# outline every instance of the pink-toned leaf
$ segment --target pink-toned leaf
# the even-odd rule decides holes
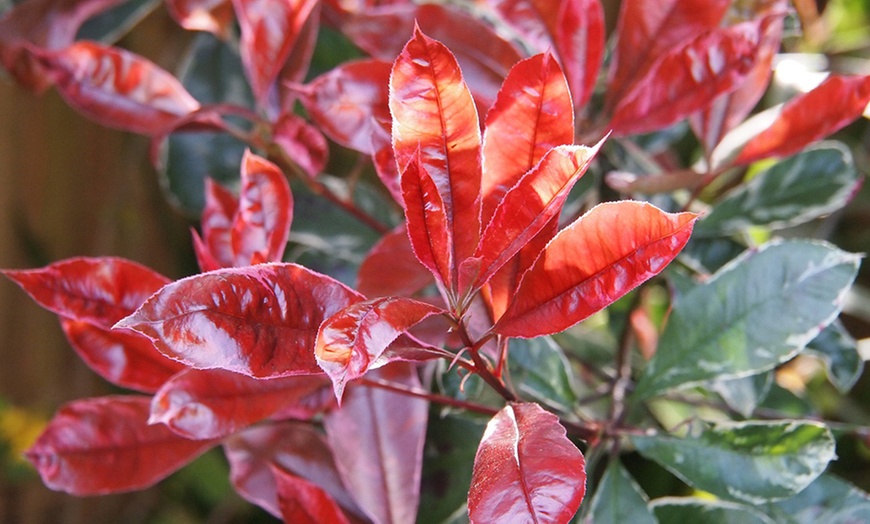
[[[834,133],[860,116],[870,102],[870,75],[866,76],[831,76],[816,88],[791,100],[784,105],[780,114],[771,126],[752,139],[742,150],[735,162],[739,164],[746,164],[763,158],[788,156],[799,151],[809,144]]]
[[[743,81],[754,67],[765,26],[772,21],[767,18],[760,21],[748,22],[729,27],[709,31],[662,55],[633,86],[617,104],[610,125],[614,134],[620,136],[645,132],[669,126],[694,112],[708,108],[717,97],[734,89]]]
[[[298,39],[303,27],[317,4],[317,0],[232,0],[241,30],[240,50],[243,64],[255,98],[260,106],[268,107],[267,99],[270,91]]]
[[[277,484],[272,468],[276,466],[287,472],[310,481],[326,491],[340,505],[354,514],[362,514],[342,483],[333,458],[332,452],[323,436],[310,423],[284,422],[253,427],[225,440],[224,448],[230,467],[230,479],[236,491],[247,500],[263,508],[276,517],[281,518]]]
[[[616,32],[619,36],[608,75],[607,106],[612,108],[621,100],[637,81],[646,75],[648,69],[660,55],[680,44],[718,26],[729,5],[731,0],[630,0],[622,3]]]
[[[420,263],[413,252],[405,226],[403,225],[382,237],[368,252],[359,269],[356,289],[365,296],[372,298],[390,296],[410,296],[432,283],[432,275]]]
[[[293,200],[289,185],[284,175],[276,165],[246,150],[242,160],[241,177],[241,188],[238,209],[233,218],[231,236],[232,248],[235,255],[235,266],[281,261],[289,235],[293,212]]]
[[[333,451],[337,467],[343,481],[362,509],[373,521],[386,524],[412,523],[416,521],[419,498],[423,445],[425,441],[428,411],[428,401],[374,387],[356,386],[347,390],[342,407],[329,413],[324,420],[328,441]],[[406,363],[394,362],[370,373],[371,377],[414,388],[422,388],[415,367]]]
[[[344,146],[366,154],[374,154],[376,144],[375,135],[380,135],[382,144],[390,141],[389,84],[391,62],[373,59],[345,63],[316,78],[306,85],[299,88],[300,101],[311,118],[329,138]]]
[[[184,29],[195,31],[206,31],[212,33],[221,38],[227,38],[230,34],[234,17],[232,4],[230,0],[165,0],[166,7],[171,16]]]
[[[314,524],[330,523],[341,524],[349,524],[349,521],[338,505],[327,492],[315,484],[287,472],[277,466],[273,466],[272,471],[276,481],[279,506],[285,523]]]
[[[79,41],[62,50],[38,52],[40,63],[66,102],[90,119],[105,126],[148,135],[160,134],[179,119],[199,109],[199,104],[173,75],[146,59],[128,51],[91,42]]]
[[[174,377],[161,387],[153,398],[149,423],[163,423],[181,437],[198,440],[224,437],[254,423],[295,408],[295,414],[308,418],[330,406],[322,403],[322,396],[318,390],[328,387],[329,383],[325,377],[316,375],[268,379],[258,379],[245,375],[219,369],[199,370],[188,369]]]
[[[586,474],[584,456],[566,436],[566,432],[556,416],[531,403],[510,403],[489,421],[476,455],[468,501],[469,518],[472,523],[506,522],[566,523],[574,516],[585,494]]]
[[[521,279],[519,286],[507,310],[492,331],[507,336],[528,338],[561,332],[607,306],[662,270],[687,243],[697,216],[692,213],[666,213],[647,203],[624,201],[598,205],[556,235]]]
[[[323,170],[327,163],[328,149],[326,139],[319,129],[313,126],[299,116],[292,113],[283,113],[273,128],[273,141],[280,146],[288,157],[306,172],[308,176],[313,178]]]
[[[538,164],[511,189],[504,196],[483,234],[478,248],[472,260],[479,264],[480,272],[472,279],[470,289],[476,289],[489,280],[491,276],[528,244],[555,218],[557,219],[570,190],[585,172],[600,147],[600,143],[594,147],[576,146],[559,146],[549,151]]]
[[[390,85],[390,106],[393,116],[392,127],[393,145],[400,171],[404,171],[416,156],[420,158],[420,173],[426,173],[440,196],[446,227],[453,242],[447,246],[453,264],[457,264],[472,254],[477,246],[480,232],[480,192],[481,176],[480,153],[480,134],[476,108],[454,57],[444,45],[426,36],[417,28],[394,65]],[[450,282],[456,282],[456,267],[450,266]],[[415,225],[408,225],[413,239]]]
[[[483,139],[482,180],[481,184],[483,225],[488,224],[494,211],[506,193],[533,167],[541,160],[546,152],[556,146],[573,143],[574,137],[574,115],[567,83],[560,67],[549,54],[541,54],[519,62],[511,69],[492,107],[487,114]]]
[[[575,107],[583,107],[589,99],[594,89],[604,52],[604,14],[600,0],[489,0],[491,4],[503,18],[540,52],[553,49],[566,72],[573,96]]]
[[[355,303],[325,320],[319,330],[315,350],[315,354],[319,365],[332,380],[336,397],[340,402],[347,383],[362,376],[370,369],[386,363],[381,358],[386,349],[401,335],[426,318],[443,313],[443,309],[426,303],[403,297],[386,297]]]
[[[136,333],[111,329],[88,322],[60,317],[61,325],[68,341],[82,360],[92,369],[106,380],[116,385],[146,393],[154,393],[175,374],[185,369],[184,365],[168,358],[156,350],[150,340]]]
[[[423,166],[418,156],[408,164],[401,178],[402,196],[405,206],[406,227],[412,249],[417,258],[441,284],[443,288],[452,289],[455,281],[453,270],[454,253],[451,248],[453,241],[445,206],[436,183]]]
[[[321,2],[317,2],[312,8],[311,12],[300,29],[295,42],[279,74],[277,88],[279,100],[279,113],[292,113],[299,94],[291,87],[304,81],[308,73],[316,46],[321,22]]]
[[[79,400],[66,405],[55,416],[25,456],[34,465],[48,487],[77,495],[92,495],[123,492],[144,488],[154,484],[188,463],[214,445],[213,441],[193,441],[179,437],[163,426],[149,426],[147,422],[151,397],[131,396],[118,396]]]
[[[205,185],[205,204],[201,218],[202,238],[194,233],[193,237],[195,251],[200,267],[204,271],[209,271],[223,267],[232,267],[235,259],[232,243],[233,218],[238,210],[239,202],[234,194],[220,185],[210,178],[206,178]]]
[[[134,311],[151,295],[170,281],[166,278],[150,269],[128,260],[112,257],[90,258],[82,257],[63,260],[40,269],[24,270],[3,270],[2,274],[16,283],[44,308],[63,317],[87,322],[98,326],[109,327]]]
[[[116,326],[132,329],[149,337],[161,352],[192,367],[202,369],[221,368],[260,378],[268,378],[321,373],[313,353],[318,328],[323,320],[364,297],[334,279],[294,264],[263,264],[244,268],[224,269],[194,276],[169,284],[157,293],[133,314],[119,322]]]

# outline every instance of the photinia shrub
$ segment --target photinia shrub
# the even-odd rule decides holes
[[[62,407],[26,455],[50,488],[80,495],[115,493],[151,486],[213,447],[222,447],[237,494],[287,522],[603,522],[742,521],[818,521],[820,516],[870,518],[870,497],[827,471],[836,454],[832,425],[802,404],[795,413],[773,377],[793,361],[814,354],[827,363],[831,384],[845,394],[863,370],[855,344],[838,320],[861,259],[820,239],[781,237],[778,231],[829,215],[850,201],[861,181],[847,146],[822,140],[860,116],[870,101],[870,77],[836,75],[769,112],[764,130],[744,124],[766,91],[790,10],[786,0],[625,0],[607,46],[604,10],[599,0],[492,0],[453,3],[286,0],[280,2],[167,0],[165,7],[183,29],[197,32],[177,76],[111,42],[80,39],[81,25],[98,17],[122,26],[116,0],[23,1],[0,18],[0,60],[10,75],[28,90],[56,89],[70,106],[101,124],[151,137],[153,162],[179,209],[200,218],[191,238],[201,272],[174,281],[132,261],[110,257],[68,259],[37,269],[6,269],[2,273],[58,318],[71,346],[103,379],[139,393],[79,400]],[[621,459],[640,460],[705,496],[650,498]],[[324,68],[323,56],[338,39],[346,54]],[[838,423],[839,431],[867,437],[868,427]]]

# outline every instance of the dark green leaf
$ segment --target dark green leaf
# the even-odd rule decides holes
[[[672,388],[693,385],[712,379],[737,378],[765,371],[793,357],[839,314],[845,294],[856,275],[861,256],[847,253],[827,244],[805,241],[772,242],[756,250],[749,251],[724,267],[705,283],[690,291],[676,303],[660,341],[658,351],[651,360],[634,393],[636,398],[643,399]]]
[[[745,246],[729,238],[705,238],[693,236],[680,256],[681,260],[697,272],[706,273],[713,273],[747,250]]]
[[[76,40],[85,40],[98,41],[105,44],[114,44],[140,22],[160,4],[159,0],[129,0],[86,21],[79,29],[76,35]]]
[[[848,392],[857,381],[863,372],[864,363],[858,352],[856,342],[839,322],[834,322],[823,330],[819,335],[808,344],[807,348],[808,352],[820,358],[825,364],[828,376],[832,384],[842,393]]]
[[[658,463],[695,488],[710,492],[721,498],[756,504],[788,497],[802,490],[823,472],[828,464],[835,456],[835,442],[829,430],[822,424],[807,422],[753,422],[723,423],[709,428],[696,437],[682,438],[665,435],[633,436],[632,441],[642,455]]]
[[[667,498],[658,499],[651,504],[651,508],[659,522],[666,523],[717,524],[774,524],[773,520],[752,507],[732,502],[692,498],[667,497]]]
[[[709,389],[720,395],[728,406],[748,419],[759,403],[767,396],[773,382],[773,372],[769,371],[755,375],[736,379],[718,380],[713,381]]]
[[[827,474],[821,476],[807,488],[791,498],[767,505],[766,511],[779,522],[787,522],[797,524],[841,524],[870,522],[870,495],[833,475]]]
[[[613,460],[609,466],[600,482],[590,503],[589,511],[581,521],[585,524],[620,524],[624,523],[639,524],[655,524],[656,520],[648,507],[648,501],[646,495],[631,476],[622,466],[618,460]]]
[[[511,339],[510,346],[509,371],[512,382],[520,394],[565,412],[569,411],[577,400],[572,380],[573,374],[570,370],[570,364],[559,346],[549,337],[539,337],[532,339]]]
[[[841,208],[854,192],[859,181],[859,175],[855,169],[851,154],[845,146],[835,142],[825,142],[811,147],[800,153],[774,165],[769,169],[758,174],[747,183],[730,192],[708,215],[698,222],[694,233],[699,236],[716,236],[738,232],[754,225],[763,225],[775,228],[781,228],[803,223]]]

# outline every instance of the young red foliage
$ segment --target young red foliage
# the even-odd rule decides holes
[[[331,498],[327,492],[315,484],[288,473],[279,467],[273,465],[272,470],[277,485],[278,501],[283,520],[288,523],[311,524],[331,523],[340,524],[349,524],[349,521],[336,502]]]
[[[310,177],[314,178],[325,169],[328,158],[328,145],[325,137],[318,128],[310,124],[304,119],[293,113],[283,113],[274,124],[272,131],[272,141],[282,148],[287,157],[291,159]]]
[[[231,0],[166,0],[165,4],[170,15],[185,29],[196,31],[208,31],[222,38],[228,38],[234,19],[233,9]]]
[[[420,263],[416,257],[410,243],[407,231],[403,225],[395,230],[383,236],[369,251],[360,266],[358,274],[357,290],[364,295],[371,298],[391,296],[410,296],[432,283],[432,276]]]

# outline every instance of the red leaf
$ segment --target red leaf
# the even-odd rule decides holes
[[[329,523],[342,524],[350,524],[338,505],[325,490],[310,482],[288,473],[279,467],[273,465],[272,470],[277,486],[278,500],[282,517],[286,523],[313,524]]]
[[[234,17],[232,4],[230,0],[165,0],[166,7],[171,16],[185,29],[193,31],[208,31],[221,38],[227,38],[230,34]]]
[[[412,523],[416,521],[422,464],[422,453],[425,438],[429,403],[419,398],[370,387],[353,387],[348,390],[341,408],[329,413],[324,420],[328,441],[333,451],[338,470],[345,484],[363,510],[373,521],[386,524]],[[392,363],[369,374],[374,377],[414,388],[421,388],[414,366],[404,363]]]
[[[156,350],[150,340],[136,333],[118,330],[113,330],[87,322],[61,317],[61,325],[70,344],[87,365],[106,380],[116,385],[147,393],[154,393],[175,374],[185,369],[184,365],[168,358]]]
[[[113,493],[142,489],[156,483],[183,466],[214,445],[214,441],[192,441],[177,436],[163,426],[147,425],[150,397],[125,396],[96,398],[75,401],[62,408],[55,416],[26,455],[40,473],[43,481],[49,488],[77,495],[92,495]]]
[[[866,76],[831,76],[816,88],[791,100],[783,106],[781,113],[771,126],[752,139],[743,149],[734,163],[738,164],[747,164],[763,158],[788,156],[799,151],[809,144],[834,133],[860,116],[870,102],[870,75]]]
[[[79,41],[62,50],[38,52],[40,61],[66,102],[91,120],[106,126],[147,135],[157,135],[174,124],[176,120],[198,110],[200,106],[173,75],[144,58],[122,49],[104,46],[93,42]]]
[[[390,105],[393,116],[393,144],[400,171],[404,171],[414,158],[419,154],[421,179],[429,178],[439,194],[452,243],[446,246],[453,264],[457,264],[472,254],[477,246],[480,232],[480,191],[481,177],[480,154],[480,135],[476,110],[455,58],[444,45],[427,37],[418,28],[394,64],[390,87]],[[456,268],[452,265],[446,268],[452,277],[445,282],[456,282]],[[413,239],[415,225],[408,225]],[[430,198],[426,203],[435,202]]]
[[[170,281],[166,278],[150,269],[128,260],[112,257],[90,258],[81,257],[63,260],[40,269],[26,270],[4,270],[0,272],[20,286],[42,307],[63,317],[81,321],[108,328],[137,309],[151,295]]]
[[[770,23],[771,19],[744,23],[707,32],[661,56],[633,86],[617,104],[610,124],[614,134],[623,135],[636,134],[666,127],[686,117],[693,112],[709,107],[717,97],[734,89],[743,81],[754,67],[765,26]]]
[[[624,201],[600,204],[556,235],[525,274],[507,310],[492,331],[507,336],[528,338],[561,332],[607,306],[640,284],[658,273],[672,260],[688,241],[696,215],[691,213],[668,214],[647,203]]]
[[[248,501],[258,505],[277,517],[281,516],[278,497],[277,483],[272,470],[276,466],[299,477],[309,480],[324,490],[343,507],[356,514],[362,514],[340,480],[331,451],[323,436],[309,424],[286,422],[253,427],[225,440],[224,448],[230,467],[230,479],[237,492]]]
[[[294,264],[264,264],[257,266],[219,270],[186,278],[164,287],[132,315],[119,322],[117,326],[136,330],[152,339],[159,351],[192,367],[202,369],[221,368],[260,378],[268,378],[321,373],[313,354],[318,326],[327,318],[351,304],[361,300],[362,296],[333,279]]]
[[[603,56],[605,31],[603,10],[600,0],[563,0],[556,2],[549,0],[489,0],[503,18],[539,51],[554,50],[567,74],[576,107],[583,107],[589,99],[594,89]],[[558,145],[571,142],[562,142]]]
[[[586,473],[584,455],[566,438],[566,432],[556,416],[531,403],[510,403],[491,419],[487,426],[476,455],[468,501],[470,522],[509,522],[566,523],[574,516],[585,494]]]
[[[472,260],[479,263],[480,270],[470,289],[476,289],[489,280],[491,276],[535,238],[552,219],[557,219],[572,187],[585,172],[600,147],[600,143],[592,148],[581,146],[560,146],[553,149],[509,191],[505,194],[494,215],[481,238],[480,244]]]
[[[279,74],[278,83],[279,109],[281,113],[293,113],[298,94],[296,90],[290,87],[303,82],[308,74],[320,30],[321,14],[321,3],[317,1],[307,19],[300,29],[295,42]]]
[[[297,41],[306,22],[317,4],[317,0],[232,0],[241,30],[240,52],[243,64],[255,98],[260,106],[268,107],[267,98],[272,87]]]
[[[356,288],[359,292],[368,297],[401,296],[409,296],[424,288],[432,282],[432,275],[422,266],[412,250],[408,235],[404,225],[400,227],[382,237],[368,252],[359,269]]]
[[[273,128],[273,141],[281,147],[286,155],[290,159],[303,169],[308,176],[313,178],[323,170],[327,163],[328,149],[326,139],[319,129],[311,125],[299,116],[292,113],[283,113]]]
[[[336,397],[340,402],[347,383],[364,375],[368,370],[386,363],[381,358],[386,349],[401,335],[426,318],[443,313],[444,309],[407,298],[397,297],[387,297],[356,303],[337,313],[323,322],[318,333],[315,354],[319,365],[332,380]]]
[[[293,211],[293,201],[289,185],[284,175],[278,167],[263,158],[246,151],[242,160],[241,177],[241,192],[237,211],[233,218],[231,237],[236,266],[281,261],[289,235]]]
[[[608,107],[614,107],[637,81],[646,75],[649,68],[660,55],[676,46],[718,26],[731,0],[630,0],[622,3],[616,34],[619,35],[611,63],[606,94]]]
[[[220,438],[233,433],[247,426],[296,407],[294,414],[310,417],[330,406],[323,403],[318,391],[328,386],[328,380],[321,376],[305,376],[270,379],[259,379],[219,369],[207,370],[194,370],[188,369],[174,377],[161,388],[153,398],[149,423],[163,423],[181,437],[198,440]]]
[[[194,247],[201,271],[209,271],[225,267],[232,267],[235,260],[235,254],[233,250],[231,234],[233,226],[233,218],[238,209],[238,199],[231,192],[215,182],[210,178],[206,178],[205,185],[205,205],[201,219],[202,239],[193,231]]]
[[[574,115],[567,83],[560,67],[549,54],[542,54],[519,62],[510,71],[493,106],[487,114],[483,142],[483,167],[481,189],[483,200],[482,218],[484,225],[488,224],[495,209],[509,190],[554,147],[574,142]]]

